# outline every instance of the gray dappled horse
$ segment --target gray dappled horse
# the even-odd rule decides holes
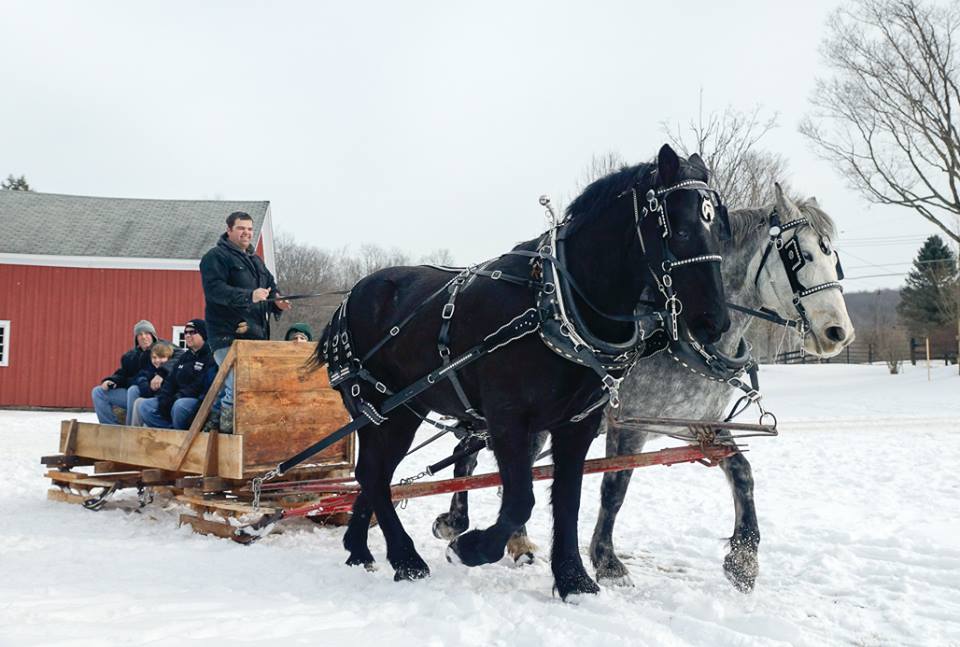
[[[763,208],[730,211],[733,239],[723,247],[723,277],[729,302],[752,308],[768,308],[787,318],[799,317],[793,301],[794,291],[783,263],[775,250],[764,259],[774,207],[782,225],[804,219],[806,223],[783,232],[784,242],[797,248],[805,261],[795,274],[804,286],[818,286],[838,281],[839,266],[830,242],[837,235],[832,219],[818,207],[815,197],[794,205],[776,185],[777,203]],[[621,389],[622,402],[618,417],[672,417],[705,420],[723,420],[732,395],[739,393],[732,386],[700,377],[662,353],[643,362],[625,379]],[[731,487],[735,508],[735,522],[729,551],[724,560],[724,572],[737,589],[747,593],[753,588],[758,571],[757,553],[760,536],[753,496],[753,479],[750,465],[744,454],[737,454],[719,463]],[[803,338],[804,351],[818,357],[834,357],[855,338],[841,290],[823,289],[800,299],[811,327]],[[613,526],[629,485],[632,470],[604,474],[601,489],[601,508],[590,547],[590,556],[600,583],[630,585],[628,570],[613,551]],[[639,453],[648,439],[648,433],[619,429],[613,423],[606,428],[607,456]],[[722,352],[733,355],[754,318],[731,310],[732,325],[717,345]]]
[[[746,209],[730,212],[733,239],[723,244],[723,277],[729,301],[753,309],[764,307],[792,319],[799,316],[791,281],[776,251],[765,255],[770,238],[771,214],[776,213],[781,224],[805,219],[807,224],[792,227],[781,234],[787,243],[796,236],[796,246],[805,259],[795,276],[806,286],[821,286],[837,281],[839,268],[830,243],[835,234],[833,222],[818,206],[813,197],[798,205],[789,200],[778,186],[776,204],[756,209]],[[727,384],[705,379],[680,365],[664,352],[640,362],[622,383],[620,417],[671,417],[710,420],[723,420],[732,394],[740,393]],[[724,565],[727,576],[740,591],[751,591],[756,577],[759,534],[753,500],[753,481],[749,463],[740,453],[720,463],[732,488],[736,514],[735,528]],[[800,300],[810,326],[803,339],[805,351],[819,357],[832,357],[853,340],[854,332],[840,290],[818,290]],[[602,506],[589,552],[601,583],[626,585],[630,583],[627,569],[614,553],[612,535],[616,515],[623,501],[633,470],[604,474],[602,489]],[[451,539],[468,527],[467,492],[454,495],[450,511],[439,516],[434,525],[435,535]],[[610,427],[607,431],[607,456],[641,452],[649,434]],[[716,346],[723,352],[733,356],[753,317],[731,311],[732,326]],[[536,548],[521,530],[512,538],[507,550],[519,562],[531,559]],[[476,455],[470,455],[456,465],[455,476],[471,473],[476,465]],[[546,440],[542,433],[537,448]]]

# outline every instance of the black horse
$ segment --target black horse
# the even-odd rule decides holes
[[[706,186],[707,170],[698,155],[684,161],[666,144],[654,163],[625,168],[591,184],[567,209],[566,218],[544,235],[453,279],[447,270],[427,266],[387,268],[360,280],[325,331],[315,358],[315,368],[325,363],[352,416],[366,416],[376,423],[360,428],[356,477],[361,487],[344,540],[349,564],[371,566],[375,560],[366,543],[370,517],[375,512],[387,544],[387,556],[397,580],[425,578],[430,572],[402,525],[389,497],[392,475],[411,444],[424,412],[435,411],[459,419],[466,427],[487,429],[503,483],[501,508],[494,526],[461,534],[448,546],[448,559],[472,566],[500,560],[509,537],[529,519],[534,503],[530,464],[534,434],[550,429],[555,467],[552,500],[554,523],[552,569],[560,596],[600,590],[583,567],[578,548],[577,525],[584,458],[597,430],[607,397],[615,399],[618,378],[644,348],[636,313],[643,289],[653,287],[663,294],[662,311],[681,313],[682,323],[700,340],[714,342],[729,326],[717,254],[721,228],[712,216],[720,198]],[[406,405],[381,416],[387,396],[454,361],[449,373]],[[486,340],[497,349],[458,369],[457,358]],[[623,353],[591,360],[581,344],[570,340],[588,340]],[[554,307],[558,294],[580,329],[558,316]],[[521,330],[504,343],[497,342],[512,329]]]

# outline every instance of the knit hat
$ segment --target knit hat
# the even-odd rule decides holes
[[[155,328],[153,324],[147,320],[141,320],[135,324],[134,329],[134,335],[135,337],[142,332],[146,332],[151,334],[153,336],[154,340],[159,339]]]
[[[291,325],[285,335],[285,340],[289,341],[294,333],[299,332],[305,334],[310,342],[313,340],[313,335],[311,327],[307,323],[299,322]]]
[[[207,337],[207,333],[205,321],[202,319],[194,319],[186,322],[185,327],[192,327],[197,330],[201,337],[206,341]]]

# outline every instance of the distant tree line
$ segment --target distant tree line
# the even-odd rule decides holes
[[[361,278],[378,270],[392,266],[426,264],[449,266],[454,264],[452,254],[448,249],[442,248],[418,257],[395,247],[387,248],[372,244],[363,244],[356,250],[346,247],[335,250],[330,250],[306,243],[298,242],[290,232],[281,232],[277,237],[275,245],[278,284],[286,295],[325,294],[319,297],[294,301],[294,309],[284,317],[284,324],[274,328],[273,338],[282,337],[288,325],[296,320],[310,324],[317,337],[344,296],[343,292],[350,290]]]

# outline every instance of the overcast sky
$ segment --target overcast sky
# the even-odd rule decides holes
[[[685,123],[696,116],[701,87],[707,109],[763,107],[767,113],[779,112],[780,126],[761,143],[789,159],[789,182],[800,194],[813,195],[837,221],[848,278],[904,272],[925,237],[937,230],[909,210],[871,207],[848,188],[796,131],[816,76],[824,73],[817,46],[834,2],[666,2],[261,2],[5,2],[0,13],[0,176],[25,174],[37,191],[118,197],[271,200],[276,229],[328,249],[372,243],[419,255],[447,247],[459,264],[479,262],[539,233],[545,225],[537,199],[542,192],[569,202],[592,155],[615,151],[632,164],[651,159],[665,139],[660,122]],[[901,275],[848,281],[847,291],[899,286]]]

